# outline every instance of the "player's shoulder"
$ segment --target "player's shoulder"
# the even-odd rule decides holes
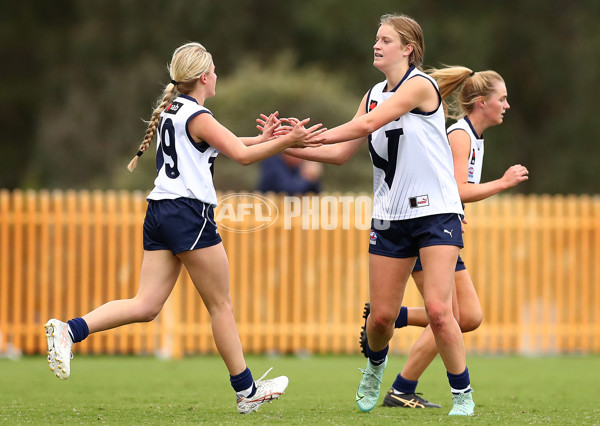
[[[448,134],[456,130],[462,130],[467,131],[468,129],[468,125],[463,117],[452,124],[448,127],[447,132]]]
[[[387,81],[383,79],[383,81],[377,83],[373,86],[372,87],[367,94],[368,97],[372,97],[381,95],[385,89],[387,85]]]
[[[175,114],[180,110],[184,110],[186,115],[191,115],[199,113],[207,113],[211,115],[213,114],[209,109],[204,106],[199,104],[193,97],[186,95],[179,95],[165,108],[165,112]]]
[[[437,81],[432,77],[424,71],[416,67],[412,66],[409,70],[406,76],[406,80],[411,82],[413,84],[417,84],[432,83],[437,88]]]
[[[449,142],[453,149],[460,146],[464,146],[466,147],[471,145],[472,135],[468,128],[468,126],[464,126],[463,123],[457,122],[447,128],[447,134]]]
[[[376,84],[367,92],[365,96],[361,102],[365,102],[366,111],[367,113],[374,109],[382,100],[383,94],[387,84],[386,79]]]
[[[461,131],[465,133],[470,139],[479,141],[483,141],[483,135],[478,135],[474,127],[468,117],[469,116],[465,116],[449,127],[448,127],[447,131],[448,135],[456,133],[456,131]]]

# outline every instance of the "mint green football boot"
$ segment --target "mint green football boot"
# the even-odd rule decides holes
[[[356,393],[356,401],[360,410],[364,412],[369,412],[376,406],[379,398],[381,384],[384,371],[388,361],[388,357],[386,356],[385,362],[378,366],[374,366],[368,359],[366,369],[359,369],[363,374],[362,378]]]
[[[471,416],[474,414],[474,410],[475,404],[473,400],[472,391],[467,393],[452,394],[453,402],[453,407],[449,414],[450,415]]]

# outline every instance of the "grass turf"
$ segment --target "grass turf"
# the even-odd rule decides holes
[[[247,362],[256,379],[271,366],[275,367],[267,378],[283,374],[290,377],[290,385],[281,400],[265,405],[256,413],[244,416],[237,413],[233,394],[223,362],[218,356],[199,356],[176,360],[162,360],[151,357],[113,356],[76,356],[72,363],[72,377],[66,381],[61,381],[51,375],[43,356],[24,357],[17,361],[0,359],[0,423],[7,424],[161,424],[338,424],[426,424],[430,423],[461,424],[466,422],[481,424],[600,424],[600,406],[597,402],[600,388],[600,356],[577,356],[529,358],[512,356],[502,357],[468,356],[468,362],[476,405],[476,414],[473,418],[448,417],[451,399],[443,365],[438,357],[422,377],[417,390],[426,398],[442,405],[443,409],[413,409],[377,407],[369,413],[360,413],[354,401],[354,394],[361,376],[357,368],[364,367],[365,359],[361,356],[331,356],[285,357],[247,356]],[[384,378],[380,403],[406,358],[402,356],[391,356]]]

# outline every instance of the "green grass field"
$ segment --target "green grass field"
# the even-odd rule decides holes
[[[248,356],[247,361],[256,379],[271,366],[275,367],[268,377],[285,374],[290,377],[290,384],[285,395],[279,400],[264,406],[256,413],[244,416],[237,413],[226,369],[218,356],[191,357],[180,360],[160,360],[153,357],[89,356],[76,356],[72,363],[72,374],[69,380],[61,381],[51,375],[43,356],[24,357],[17,361],[0,359],[0,424],[199,424],[336,424],[455,424],[600,424],[600,356],[542,357],[538,358],[469,356],[468,361],[476,405],[476,416],[469,418],[448,417],[451,399],[443,365],[438,358],[421,379],[419,389],[426,398],[443,405],[442,409],[412,409],[377,407],[370,413],[360,413],[354,401],[354,393],[360,379],[359,366],[364,368],[365,358],[357,356],[272,357]],[[388,389],[405,360],[404,356],[392,356],[384,376],[382,392]]]

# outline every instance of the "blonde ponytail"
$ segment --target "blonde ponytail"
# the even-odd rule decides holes
[[[473,71],[467,67],[457,66],[448,66],[441,69],[431,68],[426,72],[437,81],[441,97],[443,101],[444,111],[447,117],[457,119],[457,115],[461,115],[462,109],[456,97],[455,91],[464,84],[464,83],[469,77],[473,75]]]
[[[448,66],[441,69],[430,68],[427,73],[437,81],[440,93],[443,100],[445,113],[447,117],[457,120],[472,112],[477,101],[481,97],[487,98],[493,91],[494,84],[498,81],[503,81],[502,77],[495,71],[484,71],[476,72],[466,67],[458,66]]]

